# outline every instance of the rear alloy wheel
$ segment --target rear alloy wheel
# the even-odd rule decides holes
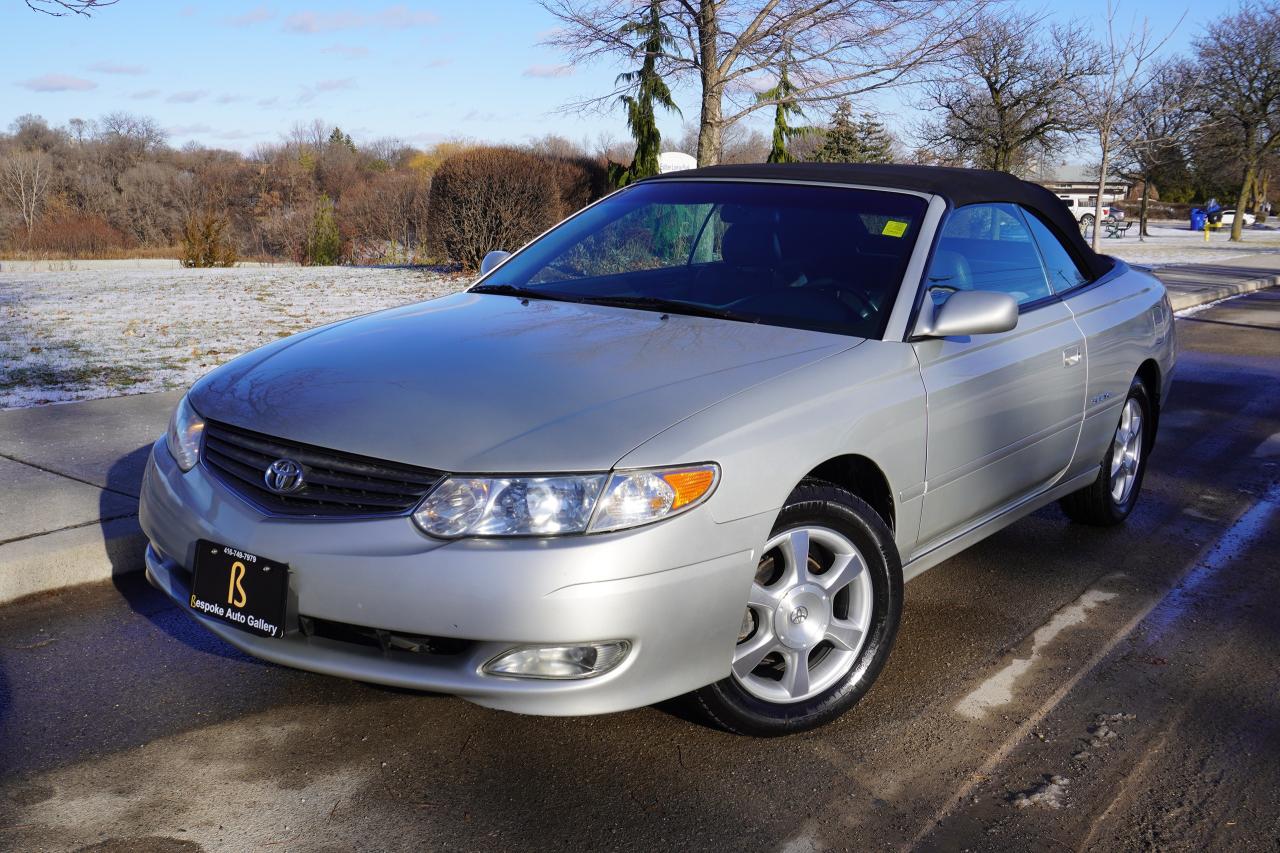
[[[1090,234],[1095,222],[1095,218],[1093,214],[1085,214],[1079,220],[1081,231],[1086,237]]]
[[[767,737],[806,730],[830,721],[852,706],[871,685],[889,652],[900,615],[902,588],[901,571],[891,534],[881,518],[867,504],[850,493],[827,484],[807,481],[792,494],[763,550],[749,595],[729,677],[697,692],[694,697],[705,714],[727,730]]]
[[[1150,444],[1150,425],[1152,421],[1152,405],[1146,388],[1141,379],[1135,378],[1121,410],[1118,424],[1111,443],[1099,469],[1097,479],[1087,487],[1065,497],[1060,502],[1065,513],[1074,521],[1097,526],[1109,526],[1122,523],[1136,505],[1146,467],[1146,452]]]

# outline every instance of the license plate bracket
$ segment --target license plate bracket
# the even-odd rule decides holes
[[[288,566],[233,547],[201,539],[197,544],[193,570],[193,581],[189,605],[196,612],[252,634],[267,637],[283,637],[288,595]]]

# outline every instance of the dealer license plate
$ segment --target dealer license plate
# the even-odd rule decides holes
[[[200,540],[197,544],[190,607],[203,615],[223,621],[234,627],[260,636],[283,637],[288,591],[288,566],[226,545]]]

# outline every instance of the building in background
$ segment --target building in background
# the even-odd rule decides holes
[[[1098,170],[1094,167],[1068,164],[1050,168],[1031,179],[1065,199],[1073,199],[1085,204],[1095,204],[1097,199]],[[1129,197],[1132,183],[1113,175],[1107,182],[1102,200],[1104,205],[1122,201]]]

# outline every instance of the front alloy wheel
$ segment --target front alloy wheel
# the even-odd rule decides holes
[[[867,636],[872,617],[871,604],[874,595],[867,567],[856,546],[845,536],[829,528],[809,526],[788,530],[769,539],[752,586],[748,607],[733,662],[733,676],[746,692],[766,702],[788,703],[801,701],[821,693],[848,673]]]
[[[833,720],[857,702],[873,682],[887,658],[901,615],[902,581],[900,562],[890,529],[873,508],[852,493],[825,482],[806,479],[790,496],[765,544],[748,596],[729,676],[692,694],[700,712],[718,726],[744,735],[773,736],[805,731]]]

